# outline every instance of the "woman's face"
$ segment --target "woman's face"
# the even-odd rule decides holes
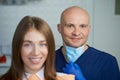
[[[27,72],[31,73],[35,73],[40,70],[43,66],[46,60],[48,53],[47,43],[45,38],[43,34],[38,31],[34,29],[31,29],[25,34],[21,50],[21,55],[24,65],[24,67],[26,71]]]

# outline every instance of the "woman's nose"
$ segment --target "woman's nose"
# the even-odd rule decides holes
[[[35,45],[33,50],[33,54],[36,55],[38,55],[40,51],[39,52],[39,47],[36,45]]]

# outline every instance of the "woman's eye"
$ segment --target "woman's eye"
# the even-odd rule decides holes
[[[24,44],[24,46],[30,46],[30,44]]]
[[[28,47],[32,45],[29,43],[24,43],[23,46]]]
[[[41,43],[40,46],[42,47],[46,47],[48,45],[45,43]]]

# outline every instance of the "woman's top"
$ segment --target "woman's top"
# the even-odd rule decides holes
[[[58,72],[56,73],[57,75],[57,80],[76,80],[74,79],[75,77],[75,76],[71,74],[67,74]],[[41,79],[39,80],[44,80],[44,66],[41,70],[36,73],[36,75]],[[31,74],[26,72],[22,79],[23,80],[27,80],[31,75]]]

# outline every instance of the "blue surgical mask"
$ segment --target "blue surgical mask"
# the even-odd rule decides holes
[[[74,62],[81,56],[84,51],[84,44],[82,47],[74,48],[69,46],[65,46],[66,50],[66,56],[69,62]]]

